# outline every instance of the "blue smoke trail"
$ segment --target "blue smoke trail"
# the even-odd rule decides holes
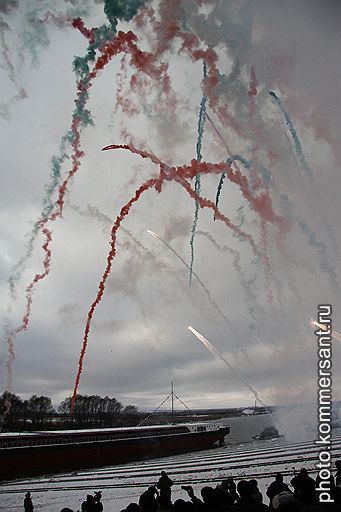
[[[313,175],[312,171],[306,161],[302,146],[300,141],[295,127],[288,113],[285,109],[281,100],[273,90],[268,93],[277,105],[281,111],[284,117],[287,126],[293,141],[294,146],[296,155],[299,163],[301,167],[307,176],[311,179]]]
[[[198,120],[198,137],[196,147],[196,158],[199,163],[202,159],[202,142],[206,117],[206,110],[207,98],[204,94],[200,103],[200,108]],[[190,242],[191,252],[191,256],[189,278],[189,284],[191,287],[194,259],[194,239],[198,220],[199,204],[196,200],[195,205],[195,210]],[[201,178],[199,173],[195,179],[195,192],[200,196],[201,188]],[[207,68],[205,60],[203,63],[203,77],[205,81],[207,74]]]

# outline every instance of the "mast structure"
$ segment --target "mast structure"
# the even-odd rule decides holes
[[[174,415],[174,390],[173,381],[171,381],[171,412],[173,418]]]

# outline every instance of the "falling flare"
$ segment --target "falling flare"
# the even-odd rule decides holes
[[[310,323],[311,327],[317,327],[325,331],[329,330],[328,329],[327,326],[320,323],[311,319]],[[341,342],[341,334],[337,332],[339,331],[332,330],[331,335],[334,338]]]
[[[263,407],[267,407],[266,405],[259,396],[258,392],[251,386],[248,382],[222,355],[211,342],[210,342],[202,335],[192,327],[188,325],[188,330],[190,330],[203,344],[209,351],[213,356],[220,360],[231,370],[234,375],[236,375],[253,394],[255,398]]]

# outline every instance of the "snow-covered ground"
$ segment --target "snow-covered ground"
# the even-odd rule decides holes
[[[314,471],[317,460],[317,449],[314,445],[314,437],[307,434],[307,440],[298,442],[287,441],[283,438],[266,441],[249,441],[250,434],[246,432],[244,436],[247,441],[243,443],[229,444],[220,448],[146,461],[46,476],[13,481],[0,484],[0,510],[21,510],[25,492],[31,491],[36,511],[57,512],[66,506],[78,511],[85,496],[99,490],[103,491],[104,512],[118,512],[127,506],[130,501],[138,501],[139,495],[150,485],[155,484],[159,478],[161,470],[165,470],[174,481],[173,492],[173,499],[186,498],[186,493],[181,489],[181,485],[192,485],[197,492],[205,485],[216,485],[227,476],[257,478],[263,493],[277,471],[282,471],[286,476],[285,481],[290,481],[294,470],[303,466]],[[341,429],[334,429],[332,459],[341,458]],[[266,425],[266,419],[258,420]],[[230,420],[231,427],[235,422]],[[231,435],[232,442],[236,437]]]

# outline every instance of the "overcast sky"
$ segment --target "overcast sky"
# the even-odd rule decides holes
[[[34,238],[32,254],[27,254],[34,224],[41,218],[50,178],[52,156],[59,157],[62,137],[70,130],[76,95],[76,77],[71,65],[75,56],[85,57],[89,42],[68,20],[80,15],[88,28],[109,25],[101,1],[8,0],[0,2],[1,56],[1,138],[2,142],[0,244],[1,308],[3,330],[1,349],[1,390],[6,389],[11,371],[12,391],[24,397],[43,394],[52,397],[55,404],[72,394],[88,313],[107,263],[111,224],[142,182],[158,175],[159,167],[124,150],[100,152],[103,145],[133,142],[138,149],[150,151],[169,166],[182,166],[197,157],[198,117],[204,92],[207,98],[202,140],[202,160],[214,163],[226,161],[229,151],[255,163],[249,168],[239,161],[233,170],[247,176],[251,197],[267,193],[279,221],[263,220],[236,184],[225,178],[218,209],[255,242],[257,255],[248,242],[214,217],[211,209],[200,209],[194,242],[193,286],[189,287],[189,269],[170,249],[145,231],[149,228],[170,245],[189,266],[191,257],[190,242],[196,203],[176,181],[165,182],[160,192],[150,189],[134,204],[117,233],[117,251],[102,299],[94,313],[78,392],[84,394],[108,395],[141,408],[154,408],[169,392],[172,379],[178,396],[191,408],[250,406],[255,398],[251,388],[268,404],[314,402],[316,395],[316,338],[309,324],[320,303],[332,303],[334,327],[340,329],[340,214],[341,114],[340,87],[341,21],[340,2],[329,0],[240,0],[222,1],[189,0],[145,2],[134,19],[118,23],[118,30],[135,32],[139,48],[152,54],[154,65],[167,64],[170,89],[165,93],[161,80],[137,70],[129,54],[119,53],[93,80],[87,105],[95,125],[81,128],[80,148],[84,153],[78,171],[68,185],[63,216],[46,224],[52,232],[50,274],[34,287],[28,327],[14,338],[15,361],[8,363],[8,333],[21,325],[26,306],[25,289],[43,269],[42,231]],[[194,50],[210,51],[214,61],[208,60],[208,72],[217,82],[202,81],[204,59],[182,49],[184,34],[195,39]],[[201,195],[214,202],[220,175],[213,173],[201,176]],[[217,359],[186,329],[190,325],[207,338],[231,365]],[[334,340],[334,399],[341,399],[339,373],[341,344]],[[72,146],[66,142],[60,177],[64,179],[72,166]]]

